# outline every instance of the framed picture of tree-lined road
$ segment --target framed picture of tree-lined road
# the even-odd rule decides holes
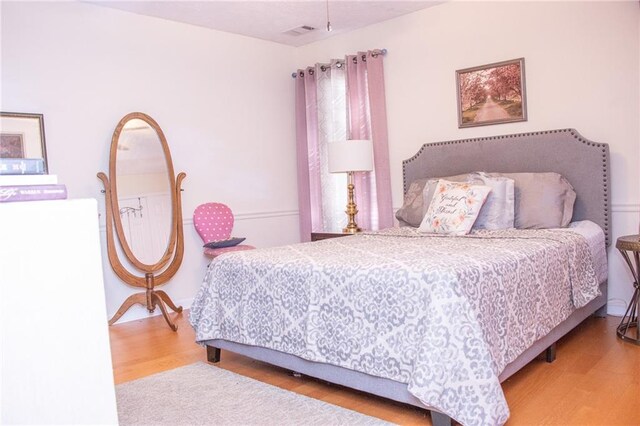
[[[511,60],[469,68],[456,71],[456,76],[458,103],[458,128],[522,121],[527,121],[525,86],[525,73],[524,58]]]

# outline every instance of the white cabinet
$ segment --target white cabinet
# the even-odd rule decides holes
[[[0,204],[0,355],[0,424],[118,424],[105,301],[96,199],[10,203]]]

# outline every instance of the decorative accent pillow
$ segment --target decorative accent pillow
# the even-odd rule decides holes
[[[465,175],[458,175],[465,178],[460,180],[475,185],[483,185],[488,186],[492,189],[473,226],[474,229],[486,229],[493,230],[514,228],[515,207],[514,184],[514,180],[501,176],[496,176],[492,177],[483,172],[476,172]],[[432,179],[425,184],[423,195],[425,214],[433,198],[438,180]]]
[[[481,184],[481,182],[477,182],[470,180],[470,174],[466,174],[462,175],[457,175],[461,179],[456,180],[452,180],[446,177],[442,178],[435,178],[429,179],[426,183],[424,187],[423,194],[423,207],[422,218],[424,218],[433,199],[438,184],[440,180],[458,182],[464,182],[474,184]]]
[[[540,229],[564,227],[568,226],[572,218],[576,194],[571,184],[560,174],[553,172],[545,172],[543,173],[491,173],[487,175],[491,177],[501,176],[513,179],[515,183],[515,227],[519,229]]]
[[[223,248],[235,246],[244,241],[247,238],[241,237],[237,237],[235,238],[234,237],[224,240],[214,241],[206,243],[203,247],[208,248],[214,249],[215,248]]]
[[[469,233],[491,189],[487,186],[453,182],[440,179],[436,186],[435,193],[418,231],[428,233],[436,233],[452,235],[465,235]]]
[[[425,178],[413,181],[410,185],[404,197],[404,201],[403,205],[396,213],[396,217],[399,221],[401,225],[406,224],[413,227],[419,227],[429,206],[424,203],[423,193],[426,185],[429,181],[433,182],[433,190],[435,190],[435,185],[438,179],[429,179]],[[442,178],[449,181],[461,182],[466,180],[467,174],[463,174]]]

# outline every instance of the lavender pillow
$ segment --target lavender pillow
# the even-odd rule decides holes
[[[569,225],[572,217],[576,194],[571,184],[560,174],[553,172],[543,173],[489,173],[488,176],[492,177],[501,176],[515,180],[515,227],[519,229],[539,229],[565,227]]]
[[[401,225],[406,224],[413,227],[418,227],[424,215],[423,212],[423,198],[422,196],[423,190],[428,179],[419,179],[412,182],[411,183],[404,197],[403,205],[395,214]]]

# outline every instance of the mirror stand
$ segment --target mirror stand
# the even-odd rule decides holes
[[[178,173],[175,184],[175,197],[174,214],[176,218],[176,237],[171,240],[167,252],[171,252],[175,249],[174,256],[170,264],[164,271],[157,275],[153,267],[147,268],[141,268],[145,274],[144,276],[137,276],[128,271],[121,262],[117,254],[114,233],[114,206],[108,176],[101,172],[97,175],[104,185],[106,218],[107,249],[109,260],[114,271],[119,278],[131,286],[145,288],[145,292],[134,293],[126,299],[108,323],[112,325],[129,309],[134,305],[139,304],[145,306],[150,313],[154,312],[156,307],[159,307],[166,322],[173,331],[177,331],[177,327],[168,315],[167,306],[175,312],[180,313],[184,308],[175,305],[166,292],[154,288],[167,282],[177,271],[183,259],[184,246],[181,201],[181,184],[186,175],[185,173]]]
[[[165,291],[155,290],[174,276],[183,260],[184,242],[181,197],[181,185],[186,173],[174,174],[170,151],[165,136],[157,122],[145,113],[133,112],[124,116],[116,126],[111,141],[109,161],[109,176],[101,172],[97,175],[104,185],[108,258],[114,272],[123,282],[146,290],[128,297],[109,321],[109,325],[114,324],[132,306],[138,304],[145,306],[151,314],[159,307],[164,318],[173,331],[178,330],[168,314],[167,307],[180,314],[182,308],[173,303]],[[120,261],[115,234],[125,259],[127,267]]]

